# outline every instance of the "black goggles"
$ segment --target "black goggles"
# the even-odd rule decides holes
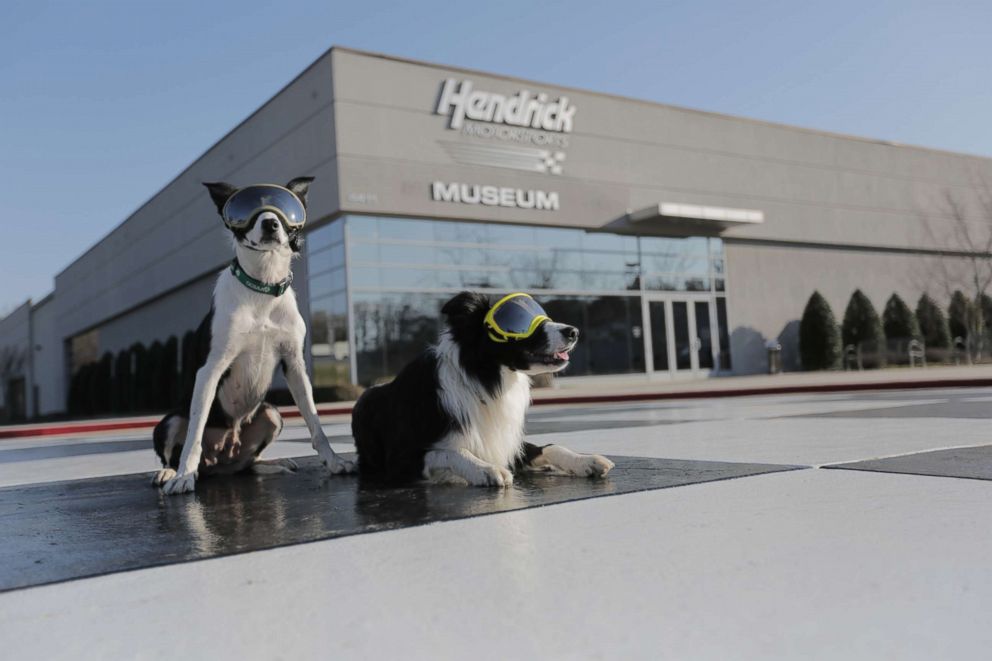
[[[525,293],[515,293],[502,298],[490,309],[485,318],[485,323],[489,331],[490,338],[498,342],[506,342],[511,339],[518,340],[525,339],[532,336],[541,323],[550,319],[545,311],[535,300]]]
[[[276,185],[263,184],[249,186],[239,190],[228,199],[222,210],[222,218],[228,227],[239,229],[246,227],[257,215],[265,211],[270,211],[276,214],[288,229],[302,227],[306,220],[306,211],[304,205],[296,195],[287,189]]]

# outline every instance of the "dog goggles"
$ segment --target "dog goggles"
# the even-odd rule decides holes
[[[306,220],[306,211],[304,205],[296,195],[287,189],[277,185],[263,184],[249,186],[237,191],[226,201],[221,213],[223,220],[228,227],[238,229],[246,227],[259,213],[270,211],[276,214],[288,229],[302,227]]]
[[[494,341],[502,343],[512,340],[520,340],[528,338],[535,332],[542,322],[550,320],[544,309],[529,295],[525,293],[514,293],[500,299],[488,312],[484,322],[489,331],[489,337]]]

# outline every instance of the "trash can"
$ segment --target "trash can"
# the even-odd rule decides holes
[[[766,346],[768,357],[768,374],[777,374],[781,372],[781,344],[774,340],[770,340],[766,342]]]

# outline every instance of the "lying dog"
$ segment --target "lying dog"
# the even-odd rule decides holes
[[[576,476],[605,476],[615,465],[603,456],[578,454],[558,445],[537,446],[524,440],[524,416],[530,401],[530,375],[562,371],[569,363],[569,353],[577,343],[578,329],[551,321],[537,303],[525,294],[513,294],[493,304],[483,295],[464,291],[442,306],[447,325],[438,342],[401,370],[392,382],[368,389],[353,407],[352,427],[362,475],[390,483],[425,478],[440,482],[458,482],[481,486],[510,486],[516,469],[560,470]]]
[[[300,251],[310,177],[294,179],[284,187],[264,184],[238,189],[226,183],[205,183],[233,239],[237,259],[218,277],[211,310],[197,331],[199,353],[195,387],[183,409],[167,414],[153,432],[154,447],[163,465],[152,480],[168,495],[193,491],[197,476],[252,470],[259,473],[292,471],[296,466],[292,460],[261,461],[260,454],[282,430],[282,418],[275,407],[263,401],[277,365],[282,366],[289,388],[309,430],[312,445],[332,474],[354,472],[355,466],[335,454],[320,424],[304,362],[303,352],[306,326],[298,310],[291,283],[291,258]]]

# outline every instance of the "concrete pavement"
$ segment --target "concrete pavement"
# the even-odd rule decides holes
[[[528,419],[534,441],[625,457],[648,472],[653,464],[637,459],[805,466],[801,470],[751,474],[733,479],[551,504],[471,517],[143,569],[0,593],[0,634],[10,658],[356,658],[673,658],[902,658],[984,658],[992,642],[986,620],[992,598],[992,535],[987,524],[992,482],[974,476],[881,473],[891,467],[923,473],[951,465],[937,449],[977,448],[954,453],[970,471],[990,464],[992,389],[942,389],[847,394],[805,394],[538,408]],[[98,492],[102,476],[152,470],[152,452],[137,445],[141,438],[95,438],[0,442],[0,492],[9,504],[43,486],[87,475]],[[299,428],[288,428],[275,455],[308,455]],[[346,423],[327,427],[339,449],[348,450]],[[207,520],[218,511],[197,495],[188,500]],[[470,490],[453,496],[477,503],[487,498]],[[879,465],[854,467],[832,466],[869,460]],[[0,516],[15,522],[19,511],[7,509]],[[251,502],[244,502],[242,516],[250,522]],[[526,502],[528,490],[513,494]]]

